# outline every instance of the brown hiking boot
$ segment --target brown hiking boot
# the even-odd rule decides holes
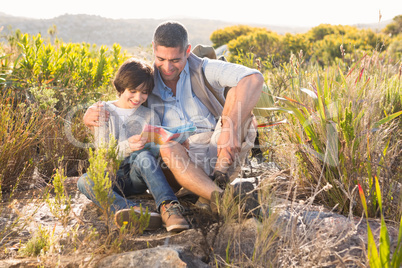
[[[177,201],[172,201],[169,203],[162,203],[160,210],[162,218],[163,226],[167,228],[166,229],[167,231],[178,232],[189,229],[189,225],[188,223],[182,215],[182,213],[184,209]]]
[[[234,203],[241,204],[244,209],[244,213],[252,215],[257,216],[259,212],[258,207],[259,206],[258,199],[258,194],[255,190],[253,184],[249,182],[241,182],[231,185],[232,189],[228,188],[225,190],[231,190]],[[216,214],[220,214],[220,204],[222,201],[224,194],[224,192],[213,191],[211,194],[210,207],[212,213]]]
[[[129,209],[123,209],[116,212],[115,217],[115,221],[116,225],[120,228],[124,225],[126,224],[127,228],[131,228],[138,224],[138,220],[141,215],[141,211],[140,207],[138,207],[134,206]],[[147,231],[151,230],[155,230],[161,227],[162,221],[161,216],[159,213],[153,212],[148,212],[149,215],[150,213],[150,217],[148,225],[145,229]],[[146,209],[142,208],[142,211],[144,215]]]
[[[227,174],[219,171],[215,171],[211,178],[215,183],[218,186],[223,190],[225,190],[226,186],[230,183],[229,178]]]
[[[208,210],[206,211],[211,211],[210,205],[210,201],[208,199],[201,197],[199,197],[195,204],[195,206],[201,209]]]
[[[233,187],[234,192],[233,194],[237,202],[241,202],[242,203],[244,208],[244,212],[247,214],[256,216],[259,214],[259,209],[258,194],[254,186],[251,182],[250,182],[245,181],[234,184]]]
[[[218,197],[219,193],[220,192],[215,192],[211,197],[211,201],[200,196],[195,204],[195,206],[196,206],[202,209],[204,209],[212,212],[216,214],[217,214],[218,207],[215,201],[217,197],[222,198],[222,194]],[[215,171],[214,174],[209,176],[214,183],[223,190],[225,190],[225,189],[230,182],[227,174],[220,171]]]

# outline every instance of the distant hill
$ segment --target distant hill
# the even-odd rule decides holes
[[[12,30],[20,29],[23,33],[36,34],[41,33],[42,36],[48,36],[48,29],[54,25],[57,27],[57,36],[67,42],[72,42],[76,43],[85,42],[92,44],[111,46],[114,43],[118,43],[124,47],[147,46],[151,43],[153,32],[157,25],[165,20],[145,19],[111,19],[93,15],[64,15],[50,19],[37,19],[11,16],[0,12],[0,27],[4,26],[3,32],[8,33]],[[185,25],[189,32],[190,43],[195,44],[211,44],[209,37],[214,30],[237,24],[215,20],[189,19],[189,18],[181,19],[175,19]],[[294,33],[307,31],[307,28],[296,28],[258,25],[279,33],[284,33],[289,32]]]
[[[92,44],[111,46],[114,43],[118,43],[124,48],[130,48],[141,46],[145,47],[150,45],[154,30],[158,24],[165,20],[145,19],[111,19],[93,15],[71,15],[67,14],[50,19],[37,19],[11,16],[0,12],[0,27],[4,26],[1,36],[19,28],[23,33],[36,34],[40,33],[44,37],[48,36],[48,29],[54,25],[57,27],[57,36],[66,42],[80,43],[84,42]],[[237,24],[215,20],[193,19],[187,18],[183,19],[176,18],[175,20],[179,21],[185,25],[189,32],[190,43],[195,44],[211,44],[209,37],[214,30]],[[310,28],[302,27],[288,27],[268,25],[249,25],[252,26],[265,27],[279,34],[290,33],[300,33],[308,31]],[[385,27],[385,22],[381,24],[365,25],[356,25],[360,28],[371,28],[375,29]]]

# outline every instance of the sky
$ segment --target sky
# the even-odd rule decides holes
[[[65,14],[87,14],[116,19],[131,19],[152,18],[156,19],[187,18],[194,18],[217,19],[234,23],[249,24],[264,24],[268,25],[313,27],[323,23],[350,25],[361,23],[378,23],[381,12],[381,21],[391,20],[397,15],[402,15],[402,0],[335,0],[331,1],[319,0],[229,0],[192,0],[172,0],[168,1],[156,0],[107,0],[100,0],[96,1],[90,0],[70,0],[66,1],[54,0],[0,0],[0,12],[15,16],[19,16],[45,19],[52,18]]]

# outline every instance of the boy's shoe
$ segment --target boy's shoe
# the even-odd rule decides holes
[[[133,212],[138,218],[141,216],[141,212],[140,207],[135,206],[130,209],[123,209],[116,212],[115,217],[115,222],[116,224],[120,229],[125,223],[129,228],[138,222],[136,220],[132,215]],[[153,212],[148,212],[148,214],[150,214],[149,224],[148,225],[145,229],[146,231],[155,230],[161,227],[162,221],[161,215],[159,213]],[[146,209],[142,208],[143,214],[145,214],[145,210]]]
[[[188,223],[182,215],[182,213],[184,209],[177,201],[170,201],[172,202],[166,204],[162,203],[160,210],[162,218],[163,225],[166,229],[167,231],[178,232],[189,229],[189,225]]]

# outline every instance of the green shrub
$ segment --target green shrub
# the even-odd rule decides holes
[[[112,196],[112,181],[113,175],[110,176],[108,170],[108,161],[107,157],[108,153],[108,148],[100,148],[95,151],[89,148],[89,156],[88,179],[88,185],[91,185],[91,180],[93,184],[93,191],[96,199],[100,206],[101,207],[104,219],[107,224],[109,231],[110,229],[109,222],[112,214],[111,210],[111,206],[114,200],[114,196]]]
[[[402,15],[399,15],[394,17],[392,22],[385,27],[382,31],[386,34],[390,34],[390,35],[394,36],[402,34]]]
[[[237,25],[235,26],[231,26],[216,30],[211,34],[210,39],[212,41],[214,49],[215,48],[217,48],[228,43],[232,40],[236,39],[240,36],[245,35],[258,29],[263,29],[261,28],[252,27],[245,25]]]
[[[399,35],[394,38],[391,39],[390,42],[387,52],[388,55],[390,59],[392,59],[396,62],[401,61],[402,59],[402,35]]]
[[[71,206],[71,196],[69,196],[65,187],[65,181],[67,178],[64,173],[65,173],[63,168],[59,167],[59,168],[53,178],[52,183],[54,191],[54,199],[52,199],[49,193],[47,194],[46,201],[52,214],[62,222],[64,228],[66,228],[70,218]],[[62,163],[62,158],[58,161]]]
[[[36,96],[42,96],[47,95],[58,100],[55,106],[57,110],[61,111],[69,107],[98,100],[101,95],[111,93],[110,81],[120,64],[127,58],[127,54],[121,52],[121,48],[118,44],[114,44],[111,51],[105,45],[98,48],[85,43],[80,44],[66,43],[56,39],[54,46],[50,43],[46,44],[41,35],[31,36],[27,34],[17,35],[12,39],[19,45],[14,47],[13,44],[9,44],[10,49],[14,50],[14,54],[9,54],[8,57],[13,64],[7,67],[10,72],[7,78],[7,84],[20,89],[24,93],[30,95],[34,92]]]
[[[112,193],[112,186],[115,179],[116,173],[121,161],[117,159],[118,152],[117,147],[117,142],[111,134],[109,144],[102,145],[95,150],[89,149],[89,162],[87,182],[88,186],[92,184],[94,196],[102,211],[105,222],[109,232],[111,229],[110,224],[110,220],[113,215],[112,214],[111,206],[114,201],[114,197]]]
[[[7,37],[8,44],[1,44],[1,51],[5,51],[0,60],[0,89],[2,96],[0,111],[2,115],[0,121],[0,138],[7,145],[0,149],[0,169],[0,175],[7,174],[7,178],[3,178],[2,185],[3,192],[10,187],[30,160],[34,164],[26,173],[26,177],[21,179],[21,185],[25,185],[32,174],[34,167],[38,168],[39,173],[49,181],[58,165],[58,159],[63,156],[65,164],[69,164],[68,169],[68,175],[80,175],[86,167],[88,155],[87,148],[92,137],[82,122],[82,112],[90,105],[102,97],[105,101],[116,96],[110,82],[114,73],[127,56],[118,44],[114,44],[111,50],[103,45],[99,48],[84,43],[80,44],[64,43],[58,39],[54,39],[54,44],[48,43],[39,35],[32,36],[18,31],[14,34]],[[75,111],[74,115],[69,117],[70,111]]]
[[[236,61],[239,52],[249,52],[253,53],[256,57],[260,57],[265,58],[269,56],[273,56],[276,60],[280,58],[281,47],[281,41],[283,37],[273,32],[267,30],[262,29],[257,31],[250,32],[249,34],[240,36],[236,39],[232,40],[228,43],[228,48],[230,52],[229,61]]]
[[[33,235],[31,239],[27,242],[23,248],[19,251],[21,255],[26,256],[37,256],[41,254],[46,254],[46,252],[50,249],[52,236],[49,231],[44,228],[43,229],[41,225],[39,225],[39,227]]]
[[[239,52],[246,54],[253,53],[257,57],[262,58],[263,61],[271,58],[279,66],[287,62],[292,54],[298,54],[302,50],[307,61],[317,62],[322,66],[331,65],[333,61],[340,59],[350,65],[357,61],[365,53],[370,53],[374,51],[385,51],[391,43],[390,36],[383,33],[376,33],[370,29],[362,29],[352,26],[322,24],[312,28],[307,32],[303,34],[290,34],[280,35],[271,31],[267,28],[251,27],[242,25],[228,27],[214,31],[211,36],[211,40],[215,48],[227,43],[230,53],[229,60],[233,62],[237,61]],[[395,50],[396,43],[392,49]]]

